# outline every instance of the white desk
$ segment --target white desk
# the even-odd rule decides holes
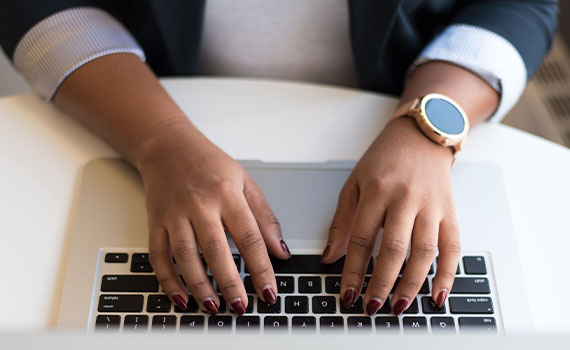
[[[83,165],[93,158],[115,156],[115,152],[95,136],[48,104],[31,95],[20,95],[0,99],[0,264],[0,329],[42,329],[55,324],[63,278],[78,178]],[[175,79],[163,81],[169,92],[198,127],[217,144],[236,159],[259,159],[267,161],[314,161],[358,159],[383,126],[395,106],[395,99],[360,91],[305,84],[234,79]],[[570,150],[506,126],[486,124],[474,129],[459,160],[492,162],[500,165],[503,170],[530,299],[531,310],[537,331],[570,330],[566,317],[570,314],[570,304],[567,297],[570,286],[567,269],[570,238]]]

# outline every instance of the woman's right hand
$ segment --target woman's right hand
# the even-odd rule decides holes
[[[185,309],[188,298],[187,292],[173,265],[173,256],[192,295],[203,308],[212,314],[216,314],[220,304],[219,297],[208,276],[200,255],[199,247],[224,298],[234,311],[241,315],[245,312],[248,302],[246,291],[235,265],[225,233],[229,231],[248,268],[257,294],[267,303],[275,303],[277,292],[275,277],[268,255],[268,251],[277,258],[288,259],[291,255],[282,237],[281,229],[262,192],[242,166],[213,144],[189,123],[185,121],[164,126],[154,132],[140,149],[145,150],[135,164],[141,173],[143,178],[148,216],[149,240],[149,258],[161,286],[173,302],[181,309]]]

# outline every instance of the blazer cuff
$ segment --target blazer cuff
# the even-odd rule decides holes
[[[503,37],[491,31],[475,26],[463,24],[455,24],[448,27],[427,45],[408,70],[408,75],[419,65],[432,61],[444,61],[452,63],[468,70],[479,76],[500,94],[500,101],[498,107],[488,121],[499,122],[517,102],[526,85],[527,79],[527,71],[522,57],[513,45]]]
[[[34,91],[47,100],[51,100],[60,85],[70,74],[83,65],[97,58],[114,53],[131,53],[137,55],[143,62],[145,58],[143,50],[123,25],[105,11],[96,8],[80,7],[58,12],[42,20],[29,30],[20,40],[15,48],[13,60],[16,67],[23,75]]]

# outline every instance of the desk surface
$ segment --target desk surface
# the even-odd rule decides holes
[[[83,165],[91,159],[118,155],[112,149],[80,125],[64,115],[52,105],[43,102],[33,95],[19,95],[0,99],[0,260],[3,267],[0,292],[0,329],[42,329],[55,324],[63,279],[79,176]],[[214,79],[163,79],[165,87],[197,126],[216,144],[237,159],[258,159],[268,161],[296,161],[357,160],[382,128],[395,107],[396,99],[362,91],[298,83],[218,78]],[[459,157],[460,161],[484,161],[498,164],[503,170],[535,327],[539,331],[570,330],[566,317],[570,312],[566,296],[570,288],[570,281],[567,277],[567,248],[570,244],[569,204],[570,196],[570,151],[566,148],[503,125],[485,124],[475,128]]]

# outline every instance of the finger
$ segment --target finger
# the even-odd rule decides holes
[[[328,241],[322,255],[322,263],[331,263],[337,260],[345,254],[349,240],[350,230],[353,223],[359,198],[359,192],[356,183],[349,178],[339,195],[337,208],[330,226]]]
[[[415,298],[424,282],[437,251],[437,244],[439,225],[439,217],[436,213],[425,211],[421,211],[416,218],[412,232],[410,256],[406,265],[402,278],[397,287],[392,298],[392,308],[395,314],[399,314],[407,309]]]
[[[195,235],[190,223],[186,218],[184,218],[170,227],[169,233],[171,249],[176,260],[179,269],[191,293],[198,303],[207,311],[213,315],[217,314],[220,303],[218,296],[209,279],[206,272],[200,256]]]
[[[355,302],[359,295],[363,285],[365,271],[369,263],[373,248],[381,223],[383,220],[384,208],[383,204],[375,194],[369,192],[362,195],[358,205],[353,228],[351,231],[347,249],[347,253],[342,275],[341,284],[341,292],[343,305],[348,308]]]
[[[222,218],[243,258],[251,276],[253,285],[257,293],[266,303],[272,304],[276,303],[277,287],[273,270],[262,235],[246,201],[242,195],[232,200],[231,204],[224,208]]]
[[[162,288],[171,300],[179,309],[184,310],[187,308],[187,303],[188,297],[187,292],[174,267],[171,255],[169,238],[168,234],[163,227],[150,228],[149,241],[149,259],[159,283]]]
[[[248,300],[240,275],[236,268],[219,214],[212,215],[212,211],[208,212],[196,212],[191,221],[204,257],[221,292],[224,298],[234,311],[241,315],[245,313]]]
[[[270,207],[260,187],[249,176],[245,184],[244,195],[256,221],[262,236],[269,251],[274,256],[281,259],[287,259],[291,257],[291,254],[289,249],[283,238],[281,228],[279,222]]]
[[[446,218],[440,223],[439,230],[439,255],[437,263],[437,269],[436,274],[433,280],[432,293],[432,297],[438,307],[443,307],[446,299],[452,288],[459,260],[461,249],[460,238],[460,234],[456,220],[455,215],[450,218]]]
[[[388,208],[384,225],[384,230],[380,250],[374,271],[368,285],[364,301],[369,314],[375,313],[387,300],[390,292],[398,276],[400,270],[405,260],[409,245],[415,217],[417,212],[411,203],[401,202],[392,205]]]

